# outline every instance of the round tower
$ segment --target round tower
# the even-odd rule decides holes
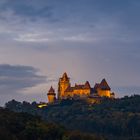
[[[55,91],[52,86],[51,87],[47,94],[48,98],[48,102],[51,103],[52,103],[56,100],[56,96]]]
[[[58,89],[58,99],[63,99],[65,96],[65,92],[67,88],[71,86],[70,83],[70,78],[68,77],[66,71],[60,79],[59,78]]]

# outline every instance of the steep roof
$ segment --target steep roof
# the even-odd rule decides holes
[[[96,94],[97,90],[98,89],[107,90],[111,90],[111,89],[108,84],[106,80],[104,79],[100,82],[102,83],[96,83],[93,89],[93,90]]]
[[[62,77],[62,79],[68,80],[69,78],[66,72],[65,72]]]
[[[63,77],[68,78],[68,76],[66,72],[65,72],[62,77],[65,78]]]
[[[87,80],[84,86],[84,88],[91,88],[90,84]]]
[[[48,91],[48,95],[55,95],[55,91],[53,87],[51,86],[50,90]]]
[[[103,79],[100,84],[100,88],[103,90],[111,90],[111,89],[108,84],[106,80],[104,79]]]

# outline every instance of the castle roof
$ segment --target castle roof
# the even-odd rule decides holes
[[[104,78],[99,85],[99,83],[96,83],[93,89],[93,90],[96,94],[97,90],[98,89],[107,90],[111,90],[111,89],[108,84],[106,80]]]
[[[111,90],[111,89],[108,84],[106,80],[104,79],[103,79],[100,84],[100,88],[103,90]]]
[[[97,82],[92,90],[95,94],[96,93],[98,88],[100,88],[100,84],[98,83]]]
[[[78,85],[76,83],[74,89],[83,89],[84,87],[84,85]]]
[[[47,95],[55,95],[55,91],[53,87],[51,86],[50,90],[49,90]]]
[[[69,78],[66,72],[65,72],[62,77],[62,79],[68,80]]]
[[[68,77],[66,72],[64,72],[63,77]]]
[[[70,87],[70,86],[64,91],[67,92],[73,92],[74,88],[75,87]]]
[[[100,84],[98,83],[96,83],[94,87],[95,89],[100,88]]]
[[[68,92],[73,92],[73,90],[77,90],[86,89],[91,89],[90,85],[88,81],[85,81],[87,82],[83,85],[77,85],[76,83],[74,87],[70,87],[70,86],[64,91]]]
[[[90,84],[87,80],[84,86],[86,88],[91,88]]]

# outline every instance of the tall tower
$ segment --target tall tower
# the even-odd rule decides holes
[[[55,91],[51,85],[50,91],[49,89],[47,96],[48,96],[48,101],[49,103],[53,103],[55,101],[56,97]]]
[[[66,71],[60,79],[59,78],[58,89],[58,99],[61,99],[65,97],[65,91],[68,87],[72,86],[70,84],[70,78],[68,77]]]

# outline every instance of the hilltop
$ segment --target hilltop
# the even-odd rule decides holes
[[[134,138],[132,139],[140,138],[140,96],[138,95],[133,95],[135,96],[121,98],[119,99],[112,99],[104,98],[100,104],[89,104],[83,100],[63,100],[60,102],[56,104],[51,104],[41,109],[38,108],[36,103],[28,104],[30,103],[24,102],[22,103],[14,101],[8,102],[6,105],[6,107],[14,111],[19,112],[27,112],[32,114],[41,116],[43,120],[63,125],[64,126],[69,129],[74,130],[79,130],[83,132],[91,133],[95,133],[110,138],[108,139],[120,138],[118,139],[124,138],[128,139],[129,138]]]
[[[75,99],[80,98],[78,99],[83,99],[83,98],[89,102],[93,103],[98,102],[104,97],[111,98],[111,99],[115,98],[115,93],[111,91],[111,89],[109,85],[106,80],[107,79],[103,79],[100,83],[95,83],[95,85],[93,88],[90,84],[89,81],[86,81],[85,84],[77,84],[76,82],[74,86],[71,85],[70,76],[69,78],[66,72],[59,78],[58,85],[58,92],[56,95],[55,90],[51,85],[51,87],[47,94],[48,99],[48,103],[55,103],[60,100],[65,99]],[[57,95],[59,96],[56,96]]]

